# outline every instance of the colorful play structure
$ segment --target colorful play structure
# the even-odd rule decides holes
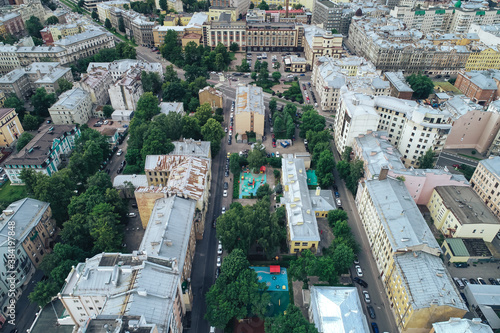
[[[244,168],[241,173],[239,182],[240,186],[240,194],[239,198],[241,199],[244,197],[249,197],[253,194],[255,197],[258,187],[266,183],[266,175],[264,171],[258,174],[252,174],[248,168]]]

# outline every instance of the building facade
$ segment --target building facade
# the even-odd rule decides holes
[[[248,132],[254,132],[257,138],[261,138],[264,134],[265,118],[265,108],[263,96],[263,91],[261,87],[253,86],[242,86],[237,88],[236,95],[234,118],[234,133],[238,133],[240,136]]]
[[[500,71],[459,71],[455,84],[457,88],[475,103],[486,106],[496,98],[498,90],[497,83],[500,79]]]
[[[0,147],[8,147],[17,140],[24,131],[15,109],[11,108],[0,108]]]
[[[125,74],[112,85],[108,89],[109,94],[113,108],[117,110],[136,110],[137,103],[144,92],[142,85],[141,76],[141,71],[136,69],[132,69]]]
[[[199,97],[200,105],[202,105],[206,103],[209,103],[212,108],[212,109],[223,108],[223,93],[218,90],[212,87],[208,86],[199,91]]]
[[[329,0],[314,0],[314,6],[312,20],[312,25],[322,25],[322,28],[328,31],[332,31],[332,29],[341,30],[341,19],[343,8],[340,4]]]
[[[55,125],[80,124],[86,124],[92,115],[92,103],[90,95],[87,91],[79,88],[74,88],[61,94],[57,102],[48,109],[52,120]]]
[[[108,89],[113,83],[112,77],[109,71],[102,67],[92,67],[92,70],[83,75],[82,79],[74,84],[74,87],[82,89],[88,92],[90,95],[92,103],[98,105],[106,105],[110,99]]]
[[[304,28],[302,24],[290,23],[255,23],[251,24],[247,24],[246,32],[247,36],[246,51],[259,51],[278,52],[287,51],[302,52],[304,48]]]
[[[326,56],[324,57],[340,58],[343,53],[343,36],[340,34],[333,34],[329,31],[325,30],[313,25],[305,26],[304,39],[305,37],[304,49],[305,57],[311,68],[313,67],[319,57]]]
[[[500,217],[500,201],[499,199],[500,191],[498,187],[500,183],[500,157],[496,156],[489,156],[491,158],[480,161],[470,181],[472,189],[476,192],[489,209],[498,217]]]

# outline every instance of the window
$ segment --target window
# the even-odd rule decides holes
[[[303,241],[302,246],[308,246],[308,242],[304,242]]]
[[[295,242],[295,246],[300,246],[300,242]]]

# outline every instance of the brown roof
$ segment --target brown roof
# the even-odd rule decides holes
[[[4,117],[10,113],[11,113],[12,110],[16,110],[13,108],[0,108],[0,119],[4,118]]]

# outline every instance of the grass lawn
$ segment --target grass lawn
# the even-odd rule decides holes
[[[236,60],[235,53],[233,52],[229,52],[229,57],[231,61]]]
[[[444,92],[450,91],[456,94],[460,94],[461,96],[462,92],[460,90],[450,83],[448,82],[440,82],[435,81],[437,82],[433,82],[435,87],[435,91],[438,92],[441,90]]]
[[[484,160],[481,158],[479,158],[469,155],[458,153],[458,155],[468,158],[479,161]]]
[[[0,189],[0,201],[1,203],[5,203],[6,206],[11,203],[18,200],[25,198],[27,195],[25,186],[12,186],[10,185],[10,181],[7,181]]]

